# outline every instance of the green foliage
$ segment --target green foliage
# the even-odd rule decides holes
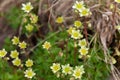
[[[108,66],[111,66],[107,64],[103,61],[104,59],[104,54],[101,48],[100,50],[98,45],[97,44],[96,49],[92,48],[90,53],[91,57],[90,58],[87,62],[86,64],[85,62],[86,67],[85,68],[87,73],[86,73],[85,77],[86,77],[88,78],[84,80],[107,80],[108,75],[109,77],[110,71],[110,67]]]
[[[4,16],[6,17],[8,24],[9,22],[10,27],[14,28],[15,29],[16,29],[20,26],[22,19],[23,12],[18,8],[17,7],[14,7],[10,8],[9,12]]]
[[[78,51],[84,46],[78,46],[78,41],[82,39],[80,38],[84,39],[84,36],[82,33],[80,36],[80,33],[84,31],[83,28],[79,29],[74,26],[75,29],[72,29],[72,32],[68,34],[64,25],[60,26],[58,26],[59,31],[53,32],[52,28],[49,22],[47,23],[49,23],[48,27],[50,31],[47,35],[44,35],[44,40],[42,39],[38,39],[38,41],[37,45],[32,48],[36,47],[35,48],[35,49],[29,49],[29,47],[26,49],[18,49],[21,47],[17,46],[20,44],[15,45],[11,45],[12,43],[10,38],[6,38],[5,40],[5,44],[3,48],[4,48],[7,50],[8,54],[3,59],[0,59],[0,73],[2,73],[0,77],[0,80],[26,80],[24,73],[24,71],[28,68],[24,65],[26,58],[29,58],[33,60],[34,65],[31,67],[36,74],[31,80],[69,80],[72,76],[73,78],[73,74],[65,76],[62,72],[62,68],[59,72],[59,76],[60,75],[58,78],[58,73],[54,74],[50,68],[51,67],[53,63],[60,63],[60,65],[70,64],[71,67],[75,69],[76,66],[81,66],[83,64],[85,73],[82,76],[81,80],[106,80],[107,78],[110,74],[110,65],[106,64],[104,61],[105,58],[104,53],[100,45],[99,41],[93,41],[90,46],[91,47],[85,46],[83,47],[88,48],[89,48],[88,53],[89,54],[83,55]],[[30,19],[31,19],[31,17],[32,13],[28,13],[24,14],[18,9],[14,7],[13,7],[6,16],[8,21],[9,21],[10,26],[11,26],[16,29],[17,28],[18,28],[20,24],[22,29],[21,32],[23,35],[30,36],[39,29],[37,22],[36,20],[36,23],[32,23]],[[10,55],[10,51],[15,50],[15,49],[19,51],[20,55],[17,58],[21,57],[20,58],[23,64],[23,66],[20,65],[19,67],[14,67],[11,64],[12,59],[10,57],[10,60],[6,61],[5,59]],[[43,45],[45,41],[46,41],[50,42],[51,46],[50,49],[44,49],[42,45]],[[27,24],[31,24],[33,27],[34,25],[33,32],[32,30],[25,27]],[[32,53],[25,56],[25,59],[23,59],[22,60],[21,55],[25,55],[30,51],[28,50],[32,50]],[[90,37],[87,39],[91,40],[92,36],[92,35],[89,34]],[[70,38],[71,34],[74,37]],[[77,57],[80,55],[82,55],[82,57]],[[26,45],[29,46],[29,45],[30,44]],[[28,27],[31,28],[30,26]],[[74,32],[74,36],[73,34]],[[77,35],[77,39],[76,37]]]
[[[0,76],[0,80],[26,80],[24,79],[23,78],[24,75],[23,75],[21,70],[18,69],[18,70],[15,68],[14,68],[7,63],[10,63],[4,60],[0,59],[0,71],[2,74]]]
[[[63,79],[69,80],[69,78],[64,76],[64,77],[57,78],[55,74],[54,76],[51,70],[50,71],[50,66],[54,63],[56,62],[61,64],[65,64],[69,63],[72,67],[79,65],[82,65],[83,63],[85,70],[85,74],[83,76],[82,80],[104,80],[109,76],[110,70],[109,65],[108,65],[103,61],[104,59],[104,55],[102,50],[99,45],[100,44],[95,45],[97,49],[91,48],[89,54],[91,57],[85,61],[79,59],[78,56],[78,52],[76,53],[76,57],[75,54],[74,47],[75,49],[74,44],[74,40],[72,39],[68,39],[68,43],[63,45],[67,46],[63,49],[63,50],[59,47],[57,43],[54,42],[58,41],[57,42],[65,41],[68,36],[67,35],[65,31],[63,31],[59,33],[52,37],[47,40],[47,41],[51,42],[52,46],[52,48],[48,51],[44,49],[43,48],[41,44],[36,50],[35,50],[33,55],[32,57],[35,62],[34,68],[36,71],[38,78],[48,80],[56,80],[60,79],[61,80],[65,80]],[[61,56],[60,57],[59,52],[63,52],[63,56]],[[50,34],[48,36],[52,35],[52,33],[48,33]],[[65,35],[64,36],[64,37],[61,36]],[[41,40],[40,42],[42,42]]]
[[[104,80],[109,76],[110,70],[109,65],[108,65],[103,61],[104,59],[104,55],[102,50],[99,45],[99,43],[94,44],[94,47],[91,47],[89,51],[89,54],[91,57],[85,60],[84,59],[80,59],[78,58],[79,52],[76,52],[75,49],[74,44],[74,40],[69,38],[68,37],[68,32],[67,34],[66,30],[64,30],[58,33],[53,32],[49,32],[47,36],[46,34],[47,41],[49,41],[51,43],[52,47],[51,46],[50,50],[43,49],[42,44],[43,44],[43,40],[41,39],[39,39],[38,44],[40,43],[40,44],[33,52],[33,54],[31,54],[31,58],[34,62],[33,69],[35,71],[36,75],[32,80],[37,80],[41,79],[48,80],[69,80],[70,77],[68,75],[67,77],[65,76],[58,78],[52,72],[50,68],[51,65],[56,62],[65,65],[63,64],[68,64],[68,63],[73,67],[80,65],[84,65],[85,70],[85,74],[83,75],[82,80]],[[6,66],[8,70],[8,71],[2,73],[3,77],[1,77],[1,80],[12,80],[14,76],[15,80],[19,80],[20,79],[24,80],[23,73],[21,73],[21,72],[24,72],[20,70],[17,71],[16,69],[15,72],[16,74],[11,73],[13,69],[9,67],[8,64],[3,64],[5,65],[1,65],[1,69],[2,68]],[[9,51],[14,48],[14,46],[8,47],[11,43],[10,39],[8,37],[5,41],[6,45],[4,47]],[[4,75],[8,75],[7,79],[5,79]],[[60,56],[60,52],[64,53],[63,54],[63,56]],[[20,74],[22,75],[20,76],[17,75]],[[50,35],[54,35],[55,36],[53,36]],[[59,45],[63,44],[62,45],[62,46]],[[52,36],[51,37],[50,37],[48,36]],[[78,48],[77,46],[76,48]],[[10,68],[10,70],[8,69]],[[2,70],[4,70],[3,68]]]
[[[12,43],[11,39],[8,37],[6,37],[4,42],[5,44],[4,43],[3,48],[5,48],[8,52],[15,49],[15,46],[11,45]]]

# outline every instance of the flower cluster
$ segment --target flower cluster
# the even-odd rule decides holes
[[[70,66],[70,64],[60,65],[60,63],[53,63],[53,65],[50,67],[51,69],[54,74],[56,74],[59,73],[60,76],[60,73],[64,75],[70,75],[71,77],[74,77],[74,79],[81,79],[81,77],[82,77],[83,73],[86,73],[84,71],[83,65],[82,66],[77,66],[74,68]],[[60,71],[61,71],[61,72]]]
[[[13,50],[10,52],[10,56],[13,60],[12,61],[13,65],[18,67],[22,65],[21,63],[21,59],[19,57],[19,52],[17,50]],[[19,37],[14,36],[12,40],[12,44],[15,45],[16,45],[21,49],[25,49],[27,45],[26,46],[26,42],[22,41],[24,42],[20,42]],[[7,51],[4,49],[2,50],[0,50],[0,57],[5,57],[7,55]]]
[[[32,13],[31,14],[31,9],[32,11],[33,7],[29,1],[28,3],[24,4],[22,4],[22,10],[27,13],[25,13],[24,23],[26,23],[25,26],[26,31],[31,32],[34,30],[35,26],[35,24],[36,24],[38,20],[38,16]]]
[[[19,52],[16,50],[12,50],[10,53],[10,57],[12,60],[12,64],[17,67],[23,67],[22,61],[19,56],[21,52]],[[25,62],[25,66],[29,68],[23,73],[25,73],[25,77],[30,78],[32,78],[35,74],[32,70],[32,68],[31,68],[33,65],[33,61],[30,59],[29,59]],[[27,49],[27,43],[24,41],[20,42],[19,37],[14,36],[12,40],[11,40],[13,45],[16,45],[16,47],[20,47],[18,48],[22,50],[20,51],[25,50],[26,47]],[[1,50],[0,51],[0,57],[3,58],[7,55],[8,52],[4,49],[3,49]]]
[[[78,2],[80,1],[76,1],[72,7],[74,9],[78,12],[79,12],[79,13],[81,17],[84,16],[89,16],[91,13],[89,8],[86,8],[84,2],[82,1]]]
[[[20,43],[19,37],[14,36],[12,40],[12,44],[14,45],[18,45],[20,49],[25,49],[27,45],[27,43],[25,41],[21,42]]]
[[[25,66],[29,68],[24,72],[25,76],[25,77],[30,78],[31,78],[37,74],[32,70],[31,66],[32,68],[33,64],[33,60],[29,59],[25,62]]]
[[[66,31],[72,36],[70,37],[77,40],[83,38],[83,35],[82,35],[80,30],[78,29],[82,28],[82,23],[80,21],[76,20],[75,22],[74,20],[74,27],[71,27]]]
[[[32,11],[33,7],[29,1],[28,3],[24,4],[22,4],[22,9],[25,13],[24,24],[25,22],[25,27],[26,31],[31,32],[35,29],[36,24],[38,20],[38,16],[32,13],[31,14],[31,9]],[[24,72],[25,76],[25,77],[29,78],[33,78],[31,77],[35,76],[35,74],[31,67],[33,66],[33,61],[30,59],[29,59],[25,62],[25,66],[29,68]],[[19,44],[19,47],[23,48],[21,49],[26,48],[26,44],[27,43],[23,42]]]
[[[88,56],[88,51],[89,49],[87,47],[87,43],[86,39],[84,39],[82,34],[83,28],[82,22],[78,20],[74,21],[74,22],[73,26],[75,27],[71,27],[66,31],[70,34],[71,38],[75,39],[75,44],[77,48],[77,43],[78,43],[79,48],[80,46],[79,53],[80,51],[80,56],[78,57]],[[82,14],[81,10],[82,12],[85,8],[86,9],[83,1],[80,2],[76,1],[76,2],[73,6],[73,8],[81,12],[80,14]],[[76,42],[76,41],[77,41],[77,42]]]
[[[80,31],[80,30],[75,27],[70,27],[67,31],[71,36],[71,38],[75,39],[78,43],[78,46],[82,48],[79,49],[80,54],[79,58],[81,55],[81,57],[85,56],[89,56],[86,54],[88,54],[88,50],[89,50],[87,47],[87,42],[83,37],[83,36]],[[74,43],[76,44],[76,42]],[[77,46],[77,45],[76,45],[76,46]]]
[[[80,55],[79,57],[82,56],[80,57],[85,56],[89,53],[88,52],[89,48],[85,47],[87,46],[87,43],[85,39],[79,40],[79,41],[78,45],[82,48],[79,49]]]
[[[12,62],[14,66],[18,66],[16,67],[22,66],[22,62],[20,58],[19,57],[19,52],[16,50],[12,51],[11,52],[10,57],[14,59]],[[33,61],[30,59],[29,59],[25,62],[25,66],[29,68],[24,72],[25,76],[25,77],[30,78],[32,78],[35,74],[32,70],[32,68],[31,68],[33,64]],[[27,43],[24,41],[20,42],[19,38],[15,36],[14,37],[12,40],[13,44],[17,45],[17,43],[20,48],[21,49],[25,49],[27,47]]]

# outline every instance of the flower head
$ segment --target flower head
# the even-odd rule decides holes
[[[0,57],[5,57],[7,53],[8,52],[4,49],[3,49],[1,50],[0,51]]]
[[[19,37],[14,36],[12,40],[12,44],[17,45],[19,42]]]
[[[86,47],[87,44],[85,39],[83,39],[79,41],[78,45],[81,47]]]
[[[65,65],[62,65],[62,73],[66,74],[64,75],[71,74],[72,70],[72,66],[71,68],[69,64]]]
[[[33,25],[29,24],[28,23],[25,27],[27,31],[32,32],[34,28]]]
[[[30,19],[32,24],[33,22],[34,24],[37,23],[38,19],[38,16],[34,14],[31,14]]]
[[[71,27],[66,31],[71,35],[72,34],[72,30],[75,30],[75,28]]]
[[[87,55],[88,53],[88,48],[84,47],[81,47],[81,49],[79,51],[81,55]]]
[[[28,67],[31,67],[33,65],[33,61],[29,59],[28,59],[25,64],[27,68]]]
[[[91,13],[89,9],[85,8],[80,11],[80,15],[81,17],[84,16],[89,16]]]
[[[80,32],[79,30],[72,30],[71,38],[72,37],[74,39],[79,39],[83,37],[83,36]]]
[[[58,17],[56,20],[57,23],[63,23],[64,20],[63,17]]]
[[[75,78],[76,79],[81,79],[83,73],[85,73],[84,70],[83,66],[76,66],[74,72],[73,70],[73,75]]]
[[[24,42],[19,43],[19,47],[22,49],[25,49],[27,45],[26,42],[22,41]]]
[[[29,13],[33,8],[33,7],[29,1],[28,3],[24,4],[22,4],[22,10],[25,12]]]
[[[52,69],[53,73],[54,73],[58,72],[61,68],[59,63],[53,63],[53,64],[50,68]]]
[[[37,74],[33,72],[31,68],[30,68],[28,69],[24,72],[25,76],[25,77],[30,78],[31,78]]]
[[[117,29],[120,30],[120,25],[118,25],[114,27]]]
[[[84,8],[84,2],[82,1],[80,2],[76,1],[72,7],[72,8],[77,10],[80,11]]]
[[[10,57],[13,58],[17,58],[19,54],[20,53],[16,50],[12,51],[11,52]]]
[[[115,0],[115,2],[120,3],[120,0]]]
[[[13,65],[17,66],[17,67],[21,65],[21,60],[18,58],[17,58],[12,61]]]
[[[47,42],[47,41],[42,45],[43,47],[44,48],[48,50],[51,46],[50,42]]]
[[[112,64],[116,64],[117,62],[115,58],[113,57],[111,57]]]
[[[114,9],[114,4],[110,4],[110,9]]]
[[[74,26],[78,28],[82,26],[82,23],[79,21],[75,21],[74,24]]]

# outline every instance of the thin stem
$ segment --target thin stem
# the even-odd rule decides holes
[[[54,36],[60,32],[61,31],[56,31],[56,32],[45,39],[41,42],[36,45],[37,46],[32,47],[28,53],[29,54],[31,52],[44,42],[48,39]]]

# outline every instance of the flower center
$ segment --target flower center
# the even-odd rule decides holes
[[[86,54],[87,53],[86,49],[82,49],[81,52],[82,54]]]
[[[30,70],[27,74],[30,78],[33,74]]]
[[[79,9],[81,9],[83,5],[81,4],[76,4],[76,7]]]
[[[78,71],[74,74],[78,77],[81,75],[80,71]]]
[[[54,70],[56,71],[60,68],[58,66],[54,66]]]
[[[67,68],[66,66],[65,71],[67,74],[70,70],[70,68],[68,67]]]
[[[27,9],[29,11],[31,8],[31,6],[27,5],[26,7],[26,11]]]

